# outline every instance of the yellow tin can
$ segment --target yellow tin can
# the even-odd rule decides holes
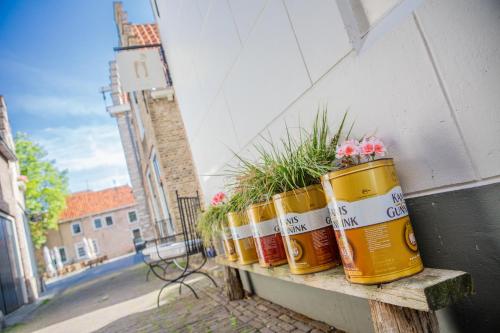
[[[287,263],[287,259],[276,213],[273,201],[267,201],[269,202],[251,205],[247,210],[248,217],[253,230],[253,234],[257,251],[260,267],[268,267],[281,265]]]
[[[327,199],[347,279],[353,283],[368,284],[376,284],[392,281],[415,274],[423,270],[423,266],[400,185],[392,159],[380,159],[329,173],[321,178]]]
[[[230,212],[227,216],[235,248],[238,258],[238,262],[243,265],[254,263],[258,261],[258,259],[254,241],[251,227],[246,213],[234,212]]]
[[[226,259],[233,262],[238,260],[238,256],[236,252],[234,243],[231,232],[229,228],[230,227],[224,227],[224,229],[221,233],[221,237],[223,242],[224,251],[225,253]]]
[[[281,231],[285,245],[290,271],[293,274],[306,274],[326,270],[339,265],[340,261],[338,250],[324,193],[320,185],[314,185],[279,194],[273,196],[274,203],[280,224]]]

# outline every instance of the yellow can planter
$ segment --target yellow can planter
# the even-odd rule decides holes
[[[276,213],[273,201],[267,201],[269,202],[251,205],[247,210],[247,214],[252,228],[260,266],[266,268],[268,267],[282,265],[287,263],[287,259]]]
[[[320,185],[314,185],[279,194],[273,196],[274,203],[280,223],[280,227],[285,246],[291,274],[306,274],[326,270],[339,265],[340,261],[338,250],[324,193]]]
[[[231,212],[227,215],[228,217],[229,225],[238,258],[238,262],[243,265],[254,263],[258,261],[258,259],[254,241],[251,227],[246,213],[241,213]]]
[[[236,252],[234,242],[229,227],[225,227],[223,232],[221,232],[221,236],[222,238],[225,255],[227,260],[234,262],[238,260],[238,256]]]
[[[365,163],[330,173],[322,177],[322,182],[333,219],[333,223],[347,279],[353,283],[368,284],[376,284],[392,281],[415,274],[423,270],[423,266],[407,210],[403,195],[392,159],[382,159]]]

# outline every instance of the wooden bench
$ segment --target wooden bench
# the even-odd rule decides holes
[[[220,256],[216,258],[216,262],[221,265],[265,276],[324,290],[367,299],[370,307],[374,327],[376,332],[439,332],[437,320],[434,311],[448,306],[473,293],[473,286],[471,276],[467,272],[427,268],[422,272],[416,275],[393,282],[379,285],[365,285],[353,284],[347,281],[342,266],[322,272],[304,275],[291,275],[287,265],[267,269],[261,267],[257,264],[243,265],[228,261]]]
[[[85,264],[87,266],[91,268],[91,267],[96,266],[99,264],[101,264],[108,259],[107,255],[105,255],[100,257],[99,257],[89,260],[86,261]]]

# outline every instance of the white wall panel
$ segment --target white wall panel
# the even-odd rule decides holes
[[[312,124],[317,109],[327,105],[332,119],[332,125],[337,124],[345,110],[349,109],[349,119],[355,122],[354,135],[361,136],[367,134],[376,134],[386,140],[391,154],[395,159],[403,187],[406,193],[410,193],[440,186],[474,180],[474,173],[451,116],[447,109],[446,101],[433,74],[432,64],[425,55],[425,49],[415,25],[412,20],[407,20],[403,25],[391,33],[360,57],[352,53],[322,79],[281,117],[275,120],[268,129],[274,138],[284,137],[285,123],[292,128],[297,127],[299,123],[308,127]]]
[[[206,178],[219,172],[222,163],[228,161],[234,157],[233,152],[238,152],[240,148],[227,106],[225,99],[222,93],[217,96],[211,110],[204,119],[197,134],[191,144],[199,175]]]
[[[241,48],[241,46],[236,29],[227,1],[218,0],[213,2],[205,20],[200,37],[198,50],[193,59],[202,89],[200,97],[206,105],[210,106],[219,90],[230,68],[234,63]]]
[[[458,0],[425,1],[424,6],[417,11],[417,15],[438,67],[439,72],[443,79],[446,90],[449,94],[453,111],[456,116],[475,164],[481,178],[492,177],[500,174],[500,2],[493,0],[476,1]]]
[[[203,21],[204,21],[207,15],[209,9],[211,5],[214,1],[210,0],[197,0],[197,4],[199,9],[202,20]],[[223,0],[215,0],[215,2],[220,1],[225,1]]]
[[[246,43],[244,50],[230,74],[225,83],[224,88],[230,111],[233,117],[238,135],[243,144],[252,138],[261,130],[289,104],[310,86],[310,81],[302,59],[284,7],[281,1],[270,1],[261,15],[253,32]]]
[[[474,3],[463,0],[427,0],[414,17],[410,16],[359,55],[351,51],[335,2],[324,0],[304,1],[296,0],[248,1],[244,0],[212,1],[209,6],[190,0],[184,0],[180,6],[174,1],[167,1],[167,15],[159,19],[162,36],[166,41],[175,87],[206,197],[221,189],[223,182],[220,177],[209,175],[220,173],[226,163],[234,160],[226,144],[248,158],[252,156],[252,144],[259,141],[258,134],[271,133],[276,139],[283,135],[286,122],[293,129],[300,123],[310,125],[318,108],[327,104],[334,124],[348,107],[358,135],[375,133],[387,141],[391,155],[395,157],[404,189],[408,194],[437,189],[499,175],[500,155],[500,80],[500,55],[498,39],[500,4],[493,0],[482,0]]]
[[[339,11],[335,2],[331,0],[314,0],[310,1],[296,0],[286,0],[285,3],[305,60],[310,75],[313,82],[317,81],[324,74],[337,62],[352,49]]]
[[[265,0],[254,0],[250,1],[246,0],[228,0],[229,4],[242,42],[244,44],[250,34],[251,30],[254,26],[267,1]]]

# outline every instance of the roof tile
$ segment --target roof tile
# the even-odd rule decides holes
[[[67,204],[67,207],[60,216],[60,222],[81,218],[90,215],[102,213],[123,207],[132,205],[136,203],[130,186],[126,185],[124,186],[116,187],[98,191],[87,191],[75,193],[68,196],[66,200]]]

